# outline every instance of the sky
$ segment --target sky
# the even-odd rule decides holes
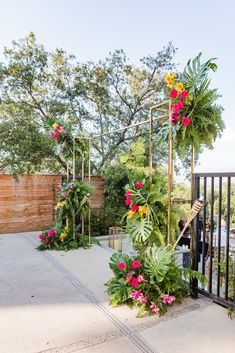
[[[49,50],[53,50],[57,47],[65,49],[69,53],[75,54],[79,61],[96,60],[103,58],[111,51],[118,49],[124,49],[132,63],[138,63],[140,58],[157,52],[166,44],[171,41],[178,50],[175,59],[179,69],[183,68],[189,59],[202,52],[205,60],[211,57],[217,57],[218,70],[212,77],[212,85],[218,88],[222,96],[220,102],[224,108],[223,116],[226,126],[224,133],[221,139],[215,142],[214,150],[204,152],[200,157],[196,171],[204,172],[215,171],[235,171],[235,155],[232,151],[235,140],[235,101],[233,84],[234,74],[235,52],[234,40],[235,34],[235,23],[234,19],[235,5],[235,0],[201,0],[193,1],[187,0],[169,1],[149,0],[9,0],[0,0],[0,61],[4,46],[9,46],[11,42],[25,36],[31,31],[35,33],[37,40]]]

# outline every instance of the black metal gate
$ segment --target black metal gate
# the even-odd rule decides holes
[[[206,287],[202,288],[201,284],[196,281],[194,284],[194,291],[199,292],[210,297],[216,302],[224,306],[235,308],[235,173],[196,173],[194,176],[194,199],[203,198],[204,202],[204,207],[194,221],[193,242],[193,268],[207,276],[207,283]]]

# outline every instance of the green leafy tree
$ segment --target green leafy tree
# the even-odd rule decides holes
[[[172,68],[172,59],[176,49],[170,44],[154,55],[143,58],[140,67],[130,64],[123,50],[113,52],[106,58],[98,62],[79,63],[73,55],[69,55],[63,49],[57,49],[52,52],[46,51],[43,45],[38,44],[34,34],[30,33],[27,37],[12,42],[12,48],[5,48],[4,52],[5,60],[0,65],[0,124],[2,130],[10,129],[9,134],[13,134],[17,131],[15,125],[9,122],[17,116],[26,130],[30,130],[32,125],[38,128],[37,133],[42,139],[46,139],[46,132],[44,128],[44,122],[50,117],[60,117],[67,112],[69,124],[73,125],[75,135],[83,134],[85,130],[91,133],[98,134],[139,122],[148,118],[149,107],[163,98],[163,73]],[[144,129],[140,127],[132,130],[125,130],[109,137],[105,136],[93,140],[93,169],[99,171],[109,164],[121,151],[128,150],[130,142],[143,134]],[[41,171],[47,170],[43,161],[43,154],[54,160],[50,167],[56,170],[66,168],[65,159],[60,155],[55,155],[52,144],[47,143],[41,145],[39,154],[41,155]],[[35,170],[39,172],[39,164],[36,160],[38,146],[34,141],[33,136],[28,134],[27,138],[33,140],[28,143],[28,151],[33,156],[30,162]],[[9,157],[9,149],[13,148],[9,140],[3,143],[1,168],[7,165],[7,171],[11,171],[11,161]],[[19,166],[23,148],[19,148],[18,154],[14,156]],[[17,141],[18,146],[23,143],[22,138]],[[2,135],[3,141],[6,136]],[[14,172],[18,168],[14,167]],[[24,168],[26,173],[28,168]]]

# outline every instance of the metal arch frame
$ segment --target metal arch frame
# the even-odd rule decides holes
[[[88,182],[92,181],[91,180],[91,141],[97,138],[104,136],[109,136],[133,128],[135,128],[142,125],[149,124],[149,173],[150,183],[152,180],[152,171],[153,149],[153,122],[157,120],[161,122],[164,121],[169,120],[168,147],[168,193],[167,197],[168,211],[168,226],[167,243],[170,244],[171,238],[171,207],[174,202],[173,195],[174,171],[173,147],[172,130],[172,103],[171,99],[162,102],[156,105],[150,107],[150,113],[149,120],[127,126],[116,130],[105,132],[104,133],[91,136],[73,136],[73,160],[72,164],[73,176],[74,181],[76,177],[75,165],[76,161],[75,146],[76,140],[84,139],[89,141],[88,146]],[[191,171],[191,188],[193,191],[193,184],[194,162],[194,149],[192,146]],[[89,244],[91,240],[91,212],[89,207],[88,222],[88,226]],[[168,114],[161,115],[154,118],[153,114],[156,110],[167,114],[167,109],[162,108],[168,104]],[[83,157],[82,166],[82,180],[84,180],[84,159]],[[69,175],[69,168],[67,163],[67,180]],[[82,229],[84,232],[84,220],[83,218]],[[180,203],[181,201],[175,200],[176,203]],[[192,203],[192,198],[190,202]]]

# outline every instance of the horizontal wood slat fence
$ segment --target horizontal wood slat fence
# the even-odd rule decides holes
[[[8,175],[0,175],[0,234],[33,231],[49,229],[53,225],[55,216],[55,209],[58,187],[62,180],[62,176],[58,175],[34,175],[20,176],[17,181],[12,177]],[[104,201],[104,181],[102,177],[98,176],[91,177],[91,183],[95,185],[95,190],[91,195],[91,206],[94,211],[97,212],[102,209]]]

